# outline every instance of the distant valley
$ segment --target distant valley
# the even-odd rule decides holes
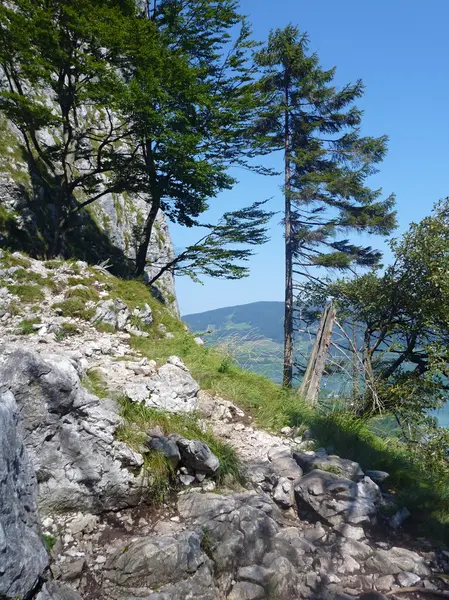
[[[280,382],[282,377],[283,335],[283,322],[284,302],[262,301],[253,303],[217,309],[195,314],[186,315],[182,317],[193,332],[200,334],[208,344],[217,345],[233,354],[241,366]],[[305,357],[309,355],[313,339],[308,332],[297,333],[297,340],[296,349],[298,356]]]

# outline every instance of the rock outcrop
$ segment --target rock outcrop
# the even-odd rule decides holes
[[[381,491],[387,473],[371,472],[378,485],[359,464],[314,447],[310,434],[301,437],[297,429],[284,427],[279,435],[258,429],[246,413],[227,400],[201,390],[184,363],[174,355],[163,365],[142,355],[137,349],[141,344],[150,356],[158,356],[151,345],[161,338],[180,335],[176,326],[172,334],[158,322],[160,307],[127,297],[128,306],[120,300],[107,275],[82,263],[48,265],[5,253],[2,263],[0,359],[0,596],[11,600],[19,595],[30,600],[190,600],[292,600],[334,600],[352,597],[369,590],[387,592],[412,585],[442,587],[433,572],[449,569],[449,559],[422,542],[402,543],[399,516],[395,520],[395,531],[389,518],[404,513],[403,507]],[[25,272],[37,290],[40,284],[42,302],[25,303],[24,316],[10,310],[12,293],[18,288],[16,275]],[[72,297],[67,288],[87,291],[89,316],[63,315],[57,311],[63,301]],[[231,454],[217,443],[208,445],[211,433],[234,449],[241,461],[242,479],[224,475]],[[131,323],[150,337],[146,340],[132,336],[126,328]],[[152,502],[161,489],[164,503]],[[50,564],[42,541],[43,536],[51,554]],[[94,327],[92,317],[101,319],[103,326]],[[389,527],[387,537],[376,525]],[[41,531],[35,506],[40,505]],[[389,515],[381,514],[388,503]]]
[[[6,600],[27,597],[36,588],[49,560],[45,549],[38,519],[36,506],[37,484],[33,468],[24,445],[18,407],[11,391],[0,391],[0,597]]]
[[[22,144],[20,136],[13,125],[0,116],[0,136],[3,142],[0,149],[0,246],[15,247],[35,255],[39,248],[42,254],[47,250],[41,241],[51,239],[52,229],[52,205],[44,203],[38,186],[32,182],[30,168],[25,158],[26,150]],[[76,257],[94,264],[105,261],[111,264],[116,272],[132,269],[132,263],[136,254],[136,233],[146,218],[150,205],[145,198],[129,193],[110,193],[104,195],[86,211],[81,212],[73,229],[73,240],[70,240],[71,250]],[[147,254],[146,278],[149,280],[158,273],[159,268],[172,260],[174,256],[173,245],[164,214],[159,210],[154,226]],[[155,284],[154,291],[170,308],[174,314],[179,315],[175,291],[174,276],[167,270]],[[40,132],[47,139],[52,139],[52,133]]]
[[[117,509],[136,504],[140,498],[140,478],[133,475],[129,467],[140,469],[143,459],[124,444],[115,440],[114,433],[121,422],[116,404],[111,400],[100,400],[81,386],[76,362],[60,355],[42,355],[24,350],[15,350],[0,366],[0,389],[11,394],[15,398],[23,426],[25,443],[37,476],[39,487],[39,505],[43,513],[77,510],[92,512]]]

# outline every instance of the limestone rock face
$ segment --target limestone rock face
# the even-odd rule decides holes
[[[27,350],[15,350],[0,367],[0,389],[8,390],[15,398],[23,425],[25,443],[37,476],[39,487],[39,505],[43,514],[55,511],[84,510],[95,513],[104,510],[121,508],[138,503],[140,478],[133,475],[125,466],[141,467],[142,458],[114,439],[114,433],[121,422],[115,402],[108,400],[100,400],[82,387],[75,362],[61,355],[42,355]]]
[[[304,505],[309,507],[333,526],[345,523],[356,525],[370,522],[370,518],[376,513],[376,504],[380,499],[380,492],[376,484],[366,477],[358,483],[332,473],[316,469],[311,471],[295,484],[295,492],[299,514],[302,515]]]
[[[145,383],[129,384],[125,389],[125,393],[131,401],[138,402],[143,402],[147,407],[172,412],[189,412],[194,410],[197,405],[197,394],[199,390],[199,385],[193,378],[189,371],[181,360],[177,356],[173,356],[168,359],[166,364],[162,365],[152,377],[147,379]]]
[[[23,442],[22,431],[19,420],[19,413],[14,397],[10,391],[0,392],[0,560],[0,598],[10,599],[27,596],[35,587],[48,564],[48,556],[41,537],[37,516],[36,498],[37,486],[33,469]]]
[[[128,598],[140,595],[143,590],[155,587],[160,591],[147,597],[153,600],[172,600],[189,597],[204,600],[218,600],[213,578],[211,562],[201,549],[201,537],[191,530],[176,536],[148,536],[122,548],[106,562],[104,575],[108,592],[114,598]]]
[[[41,193],[32,182],[20,134],[13,125],[0,117],[0,136],[4,142],[0,151],[0,205],[6,211],[8,226],[4,229],[0,226],[0,247],[4,243],[33,254],[38,249],[42,251],[41,240],[51,240],[53,205],[43,202]],[[111,193],[105,195],[91,205],[90,210],[80,213],[74,226],[71,242],[71,251],[76,257],[94,264],[107,260],[119,272],[125,267],[126,271],[131,271],[136,252],[136,233],[144,221],[151,205],[151,198],[128,193]],[[148,264],[145,277],[149,280],[158,273],[160,267],[171,261],[174,256],[173,246],[165,216],[159,210],[154,226],[147,254]],[[175,314],[179,316],[173,273],[166,271],[155,284],[154,291]],[[41,131],[40,135],[52,140],[52,132]],[[96,119],[95,126],[101,126],[100,119]]]

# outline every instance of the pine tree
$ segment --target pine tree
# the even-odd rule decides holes
[[[361,137],[360,132],[362,113],[353,103],[364,94],[361,80],[338,91],[333,83],[335,68],[326,71],[320,66],[318,56],[309,51],[307,35],[302,33],[291,25],[271,33],[267,45],[257,55],[257,62],[263,71],[262,87],[266,96],[266,108],[254,128],[265,151],[284,151],[285,249],[285,274],[284,366],[283,379],[284,386],[291,387],[293,378],[294,306],[295,291],[301,284],[295,284],[294,276],[318,280],[322,269],[348,270],[353,265],[372,265],[380,259],[380,253],[369,247],[362,247],[352,244],[345,237],[348,231],[388,234],[395,226],[394,196],[381,200],[381,190],[372,190],[365,182],[385,155],[387,138]],[[316,266],[318,273],[312,273]]]

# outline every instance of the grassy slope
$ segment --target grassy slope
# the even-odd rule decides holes
[[[275,431],[285,425],[309,428],[320,446],[331,447],[335,453],[359,462],[363,468],[384,470],[390,473],[389,490],[413,512],[413,524],[423,534],[446,540],[449,535],[449,484],[445,481],[443,472],[409,453],[408,449],[395,438],[381,438],[373,432],[371,423],[360,420],[345,412],[326,412],[322,410],[312,411],[295,395],[284,390],[267,378],[241,369],[234,365],[231,358],[207,347],[197,345],[189,334],[179,330],[174,339],[161,339],[156,345],[152,339],[134,338],[130,343],[144,355],[161,363],[169,356],[175,354],[183,359],[203,389],[207,389],[235,402],[250,413],[260,427]]]
[[[383,469],[389,472],[391,491],[399,496],[414,514],[414,519],[427,535],[434,534],[444,539],[449,529],[449,485],[445,479],[446,473],[411,454],[396,439],[382,439],[374,434],[368,423],[355,419],[348,413],[312,411],[295,395],[286,391],[267,378],[241,369],[235,365],[232,356],[195,343],[192,335],[186,331],[184,324],[171,315],[163,305],[151,296],[146,286],[142,282],[123,280],[94,271],[95,279],[105,283],[111,297],[121,298],[131,310],[149,303],[153,311],[154,323],[147,329],[149,338],[131,336],[130,345],[161,365],[172,354],[182,358],[203,389],[208,389],[236,403],[251,414],[260,427],[275,431],[286,425],[310,428],[319,445],[332,447],[335,453],[357,461],[365,468]],[[229,447],[201,431],[189,417],[169,417],[131,404],[122,399],[126,424],[120,433],[121,439],[135,445],[136,449],[144,441],[143,432],[156,425],[166,432],[177,429],[186,435],[200,437],[210,444],[224,464],[219,476],[222,480],[227,473],[235,476],[238,466],[236,456]],[[149,460],[148,471],[156,474],[153,486],[162,498],[166,492],[168,466],[156,453]],[[91,390],[101,396],[101,382],[91,373]],[[0,263],[20,265],[23,260],[6,255]],[[27,288],[23,302],[30,303],[37,301]],[[169,332],[175,335],[167,339],[159,327],[162,323]],[[67,300],[74,300],[69,292]],[[91,285],[88,279],[84,284]]]

